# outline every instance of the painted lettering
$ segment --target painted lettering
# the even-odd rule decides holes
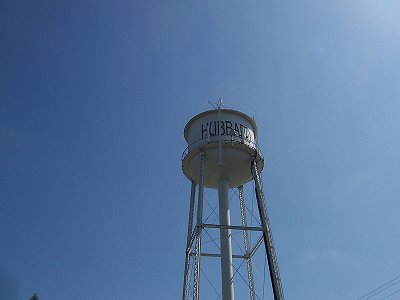
[[[215,136],[216,134],[215,121],[214,124],[214,133],[212,130],[212,126],[213,122],[211,122],[208,124],[209,132],[210,136]]]
[[[252,131],[247,127],[240,123],[236,123],[229,120],[220,121],[214,120],[201,125],[201,135],[202,139],[211,137],[216,136],[227,136],[234,135],[242,139],[250,141],[252,140]]]
[[[241,138],[243,138],[244,128],[245,127],[241,124],[240,123],[240,127],[239,136]]]
[[[235,135],[236,136],[240,136],[238,124],[236,122],[234,127]]]
[[[204,126],[202,123],[201,128],[202,126],[202,138],[203,140],[205,136],[204,134],[205,132],[207,137],[208,135],[208,126]],[[206,123],[207,125],[209,124],[207,123]]]
[[[230,121],[225,121],[226,131],[226,135],[231,135],[232,127],[232,122]]]
[[[221,121],[222,122],[218,121],[220,124],[220,128],[221,130],[220,135],[225,135],[226,133],[225,126],[225,122]]]

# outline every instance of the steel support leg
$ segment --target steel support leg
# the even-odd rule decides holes
[[[200,155],[200,168],[199,183],[198,198],[197,217],[196,230],[195,253],[194,279],[193,300],[199,300],[199,295],[200,273],[200,269],[201,247],[202,223],[203,206],[204,184],[204,158],[205,154],[203,150]]]
[[[255,297],[254,284],[252,267],[251,254],[247,230],[243,230],[243,235],[245,250],[245,254],[247,266],[248,283],[250,295],[250,300],[255,300]],[[246,215],[244,201],[243,186],[238,187],[241,213],[241,217],[242,225],[243,227],[247,227]]]
[[[182,299],[184,300],[188,300],[189,292],[189,286],[190,276],[189,272],[190,266],[190,262],[191,256],[190,258],[191,246],[191,240],[193,229],[193,221],[194,209],[195,201],[196,183],[192,180],[191,189],[190,203],[189,212],[189,217],[187,235],[187,239],[185,255],[185,264],[184,277],[183,294]]]
[[[252,172],[255,183],[255,190],[257,201],[259,213],[262,225],[262,227],[267,230],[263,232],[263,237],[266,250],[267,257],[272,285],[274,297],[275,300],[283,300],[284,298],[283,289],[281,283],[280,275],[272,237],[272,234],[266,209],[265,199],[258,170],[256,161],[254,160],[252,164]]]

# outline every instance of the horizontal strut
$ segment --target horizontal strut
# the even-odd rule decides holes
[[[225,229],[240,230],[259,231],[265,232],[269,230],[265,227],[257,227],[243,226],[227,225],[209,224],[201,224],[203,225],[199,225],[203,228],[214,228]]]
[[[220,254],[210,253],[204,253],[204,252],[200,254],[200,256],[209,257],[214,257],[218,258],[222,256]],[[244,259],[248,258],[244,255],[232,255],[232,258]],[[190,253],[190,256],[195,256],[195,253],[191,252],[193,253]]]

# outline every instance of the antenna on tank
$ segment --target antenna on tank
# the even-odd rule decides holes
[[[223,101],[221,97],[219,97],[218,103],[218,107],[219,109],[223,107],[224,107]]]
[[[209,101],[207,102],[215,109],[224,109],[228,108],[224,105],[222,97],[219,97],[217,102],[216,103]]]

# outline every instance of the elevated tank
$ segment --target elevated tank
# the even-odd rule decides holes
[[[226,179],[230,188],[238,187],[252,180],[251,165],[253,159],[256,159],[259,172],[263,169],[264,161],[256,145],[257,133],[257,127],[254,119],[239,111],[228,109],[215,109],[208,111],[202,112],[191,119],[186,125],[184,131],[184,136],[188,144],[187,148],[183,154],[182,159],[182,169],[185,176],[198,183],[200,171],[200,154],[203,150],[205,155],[204,176],[204,186],[210,188],[218,188],[218,183],[220,179]]]

